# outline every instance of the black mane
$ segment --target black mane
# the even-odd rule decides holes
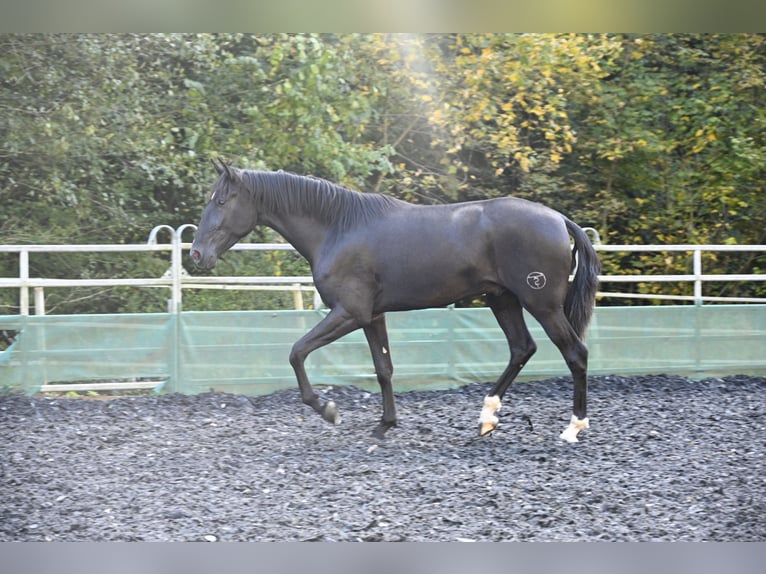
[[[360,193],[318,178],[303,176],[281,171],[242,170],[240,173],[242,181],[252,194],[258,210],[270,213],[285,213],[309,215],[326,223],[336,225],[344,229],[366,224],[401,202],[395,198],[375,193]]]

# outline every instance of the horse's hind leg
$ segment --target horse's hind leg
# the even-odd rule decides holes
[[[327,421],[337,424],[341,421],[334,401],[322,403],[310,384],[304,365],[307,356],[313,351],[357,329],[360,325],[343,309],[337,306],[318,324],[294,344],[290,356],[290,363],[294,369],[300,390],[302,401],[311,407]]]
[[[375,316],[369,325],[364,327],[364,331],[371,353],[378,381],[382,391],[383,411],[382,419],[373,431],[374,437],[382,439],[389,428],[396,426],[398,422],[392,384],[393,368],[384,315]]]
[[[589,421],[587,417],[587,373],[588,351],[586,346],[578,336],[567,319],[561,307],[554,310],[541,312],[529,309],[543,327],[549,337],[558,348],[566,362],[573,378],[574,388],[573,413],[569,424],[565,430],[561,433],[560,438],[570,443],[577,442],[577,434],[582,430],[589,428]]]
[[[505,292],[500,295],[487,295],[487,301],[507,339],[510,348],[511,356],[509,364],[490,392],[485,398],[484,405],[479,418],[479,433],[483,436],[495,430],[498,420],[495,414],[501,407],[501,400],[513,381],[527,362],[536,351],[536,345],[528,330],[523,317],[522,308],[516,295],[510,292]]]

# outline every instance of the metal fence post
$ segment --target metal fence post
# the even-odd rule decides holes
[[[181,285],[181,273],[182,267],[181,260],[182,254],[179,234],[177,229],[173,235],[171,257],[171,276],[172,280],[171,293],[171,305],[170,312],[177,315],[181,309],[182,300]]]
[[[700,306],[703,304],[702,293],[702,259],[701,255],[702,253],[701,249],[693,249],[693,263],[694,285],[694,302],[696,306]]]
[[[29,315],[29,288],[28,284],[29,276],[29,251],[22,248],[19,253],[19,264],[20,268],[19,273],[19,277],[21,282],[20,291],[20,315]]]
[[[175,230],[170,225],[162,224],[163,225],[158,225],[153,228],[150,233],[147,241],[147,245],[155,245],[158,243],[157,238],[158,233],[163,230],[169,231],[171,235],[171,275],[174,275],[173,271],[174,267],[175,253]],[[168,312],[175,312],[174,297],[173,295],[174,287],[171,283],[171,298],[168,302]]]
[[[174,236],[172,256],[172,264],[173,298],[172,309],[174,313],[180,313],[182,308],[182,281],[184,272],[182,262],[183,253],[182,252],[182,236],[184,231],[189,228],[197,229],[197,226],[193,224],[183,224],[174,231]]]
[[[173,359],[170,392],[182,392],[184,375],[183,376],[182,349],[183,334],[182,317],[182,283],[184,271],[183,267],[182,234],[188,228],[197,229],[195,224],[183,224],[173,231],[172,258],[171,262],[172,276],[172,293],[171,306],[173,326]]]
[[[169,321],[171,321],[168,345],[169,351],[168,363],[169,379],[165,389],[170,392],[177,392],[179,380],[180,354],[180,342],[177,310],[179,306],[176,295],[178,279],[177,264],[180,260],[176,252],[177,237],[175,229],[169,225],[164,224],[155,226],[151,231],[147,242],[148,246],[157,244],[157,236],[160,231],[165,230],[169,231],[171,235],[171,298],[168,303]]]
[[[294,283],[292,286],[294,289],[292,293],[293,297],[293,303],[295,310],[304,310],[303,300],[303,296],[300,283]]]
[[[46,315],[45,304],[44,287],[34,287],[34,301],[35,315],[42,316]]]

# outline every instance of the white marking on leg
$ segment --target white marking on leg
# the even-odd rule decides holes
[[[498,423],[498,419],[494,414],[499,411],[502,405],[499,397],[495,395],[493,396],[486,396],[484,400],[483,407],[481,411],[479,419],[480,429],[480,434],[484,435],[495,429]]]
[[[382,353],[384,354],[388,354],[388,351],[386,347],[384,347],[386,346],[382,347]]]
[[[589,418],[579,419],[574,413],[567,428],[560,434],[560,438],[564,440],[568,443],[578,442],[577,434],[580,430],[589,429]]]

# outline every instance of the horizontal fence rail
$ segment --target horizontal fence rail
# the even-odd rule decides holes
[[[694,283],[694,296],[650,294],[628,294],[603,292],[599,295],[620,298],[690,301],[700,304],[707,302],[749,303],[765,303],[766,298],[740,297],[712,297],[703,295],[703,282],[729,282],[766,281],[766,274],[703,274],[702,255],[706,253],[731,252],[759,252],[766,253],[766,245],[701,245],[687,244],[665,245],[605,245],[600,243],[595,245],[596,251],[607,252],[691,252],[693,259],[693,273],[676,275],[603,275],[599,278],[602,283],[690,282]]]
[[[20,315],[29,315],[31,308],[30,292],[34,293],[34,308],[37,315],[45,315],[45,289],[65,287],[162,287],[170,290],[169,311],[175,313],[180,311],[184,289],[278,290],[292,292],[296,310],[303,309],[303,292],[314,293],[314,307],[319,308],[321,303],[310,276],[279,277],[275,276],[191,276],[183,269],[183,255],[192,245],[181,238],[185,230],[196,228],[190,223],[175,229],[166,225],[157,226],[151,232],[147,244],[0,245],[0,253],[17,253],[19,257],[19,277],[0,277],[0,288],[18,288]],[[703,283],[708,282],[733,282],[766,281],[766,274],[707,274],[703,272],[702,254],[725,252],[766,252],[766,245],[605,245],[596,240],[595,249],[601,252],[686,252],[692,254],[693,272],[689,274],[663,275],[600,275],[602,285],[613,283],[651,283],[678,282],[693,283],[693,296],[675,295],[599,292],[602,297],[682,301],[700,305],[709,302],[746,303],[766,303],[766,298],[748,297],[717,297],[704,295]],[[62,279],[30,276],[29,257],[31,253],[118,253],[165,252],[170,253],[169,270],[162,277],[132,278]],[[232,247],[232,251],[295,251],[289,243],[240,243]],[[158,243],[158,235],[166,231],[171,237],[171,243]]]

